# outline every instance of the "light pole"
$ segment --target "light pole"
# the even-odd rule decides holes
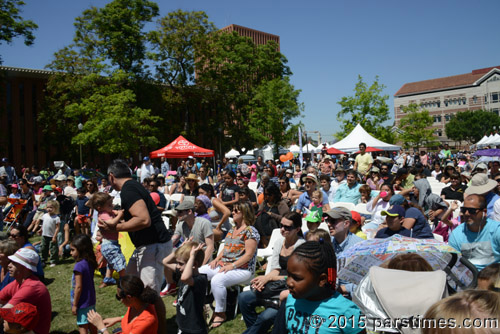
[[[83,164],[82,159],[82,146],[81,141],[79,146],[80,152],[80,168],[81,168]],[[80,123],[78,125],[78,130],[81,132],[83,129],[83,125],[84,124]]]

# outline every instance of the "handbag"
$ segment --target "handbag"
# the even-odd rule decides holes
[[[283,279],[281,280],[268,282],[261,291],[254,290],[258,299],[262,300],[269,299],[274,297],[278,297],[281,292],[287,289],[286,281],[287,280]]]

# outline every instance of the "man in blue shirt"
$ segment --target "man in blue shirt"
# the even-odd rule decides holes
[[[347,173],[347,184],[341,184],[338,188],[335,193],[334,200],[333,202],[349,202],[357,205],[361,197],[359,190],[361,186],[357,181],[357,173],[351,169]]]
[[[305,192],[299,197],[297,205],[296,210],[299,214],[306,213],[308,208],[312,201],[311,198],[313,192],[317,189],[318,185],[318,181],[316,175],[309,173],[305,178]],[[323,198],[322,202],[323,206],[322,208],[323,212],[330,210],[328,199],[328,195],[322,190]]]
[[[337,258],[345,251],[359,242],[363,241],[363,239],[355,235],[350,232],[350,227],[352,215],[349,209],[342,207],[337,207],[324,213],[325,221],[328,225],[332,243]],[[339,280],[339,291],[341,291],[344,296],[350,296],[356,287],[354,284]]]
[[[450,235],[448,242],[450,246],[461,252],[464,257],[477,267],[478,271],[491,264],[500,262],[500,222],[487,218],[486,209],[486,201],[484,196],[474,194],[466,197],[462,208],[461,209],[463,223],[456,228]]]

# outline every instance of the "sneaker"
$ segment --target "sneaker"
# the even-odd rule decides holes
[[[173,301],[172,305],[175,307],[176,307],[178,302],[177,299]]]
[[[50,264],[50,267],[55,267],[56,265],[57,264],[54,263]]]
[[[167,296],[176,294],[177,290],[176,284],[175,283],[171,283],[169,288],[168,290],[160,292],[160,296],[162,297],[166,297]]]

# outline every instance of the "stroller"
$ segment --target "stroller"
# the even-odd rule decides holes
[[[478,271],[469,261],[462,257],[458,258],[457,254],[451,254],[451,259],[446,269],[427,272],[415,272],[377,267],[371,267],[368,274],[362,279],[352,296],[354,301],[360,308],[362,312],[366,317],[366,326],[367,332],[376,332],[414,334],[420,333],[420,323],[426,311],[436,302],[458,291],[476,286]],[[472,281],[467,286],[450,270],[456,265],[463,265],[471,271],[473,276]]]
[[[8,232],[14,223],[18,223],[22,217],[22,211],[25,206],[26,206],[28,200],[13,198],[8,198],[9,206],[7,206],[4,210],[4,214],[6,211],[5,217],[2,224],[6,224],[8,226],[7,231]]]

